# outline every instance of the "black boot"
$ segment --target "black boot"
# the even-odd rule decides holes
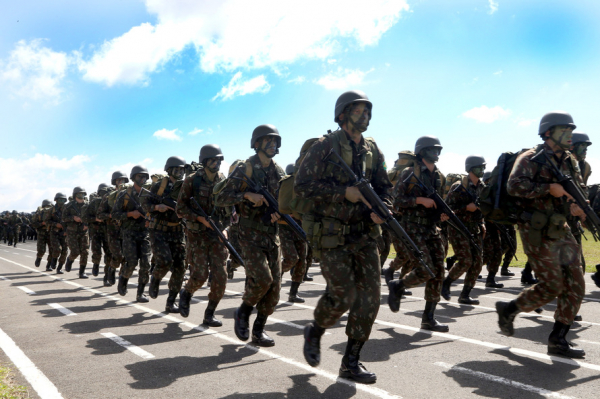
[[[553,329],[548,339],[548,355],[558,355],[570,358],[585,358],[585,351],[581,349],[575,349],[571,343],[566,340],[566,335],[571,327],[556,320]]]
[[[179,312],[182,317],[186,318],[189,316],[190,308],[190,302],[193,294],[189,292],[184,288],[183,287],[179,294]]]
[[[488,274],[486,281],[485,286],[489,288],[503,288],[504,286],[503,284],[495,282],[495,274],[490,274],[492,273]]]
[[[450,301],[451,297],[450,289],[452,281],[449,276],[444,279],[441,290],[441,295],[444,299]]]
[[[97,277],[99,273],[99,265],[98,263],[94,263],[92,269],[92,275],[95,277]]]
[[[35,266],[38,267],[40,266],[42,258],[36,258],[35,262]],[[48,271],[47,269],[46,271]]]
[[[115,284],[116,282],[116,269],[110,267],[108,282],[111,286]]]
[[[55,258],[55,260],[52,264],[52,268],[53,270],[57,268],[57,266],[60,266],[62,268],[63,263],[64,264],[62,261],[60,265],[58,265],[58,258]]]
[[[88,279],[88,277],[85,273],[86,264],[80,264],[79,273],[79,278],[82,279]]]
[[[343,357],[339,372],[340,377],[353,380],[359,383],[372,383],[376,382],[377,378],[375,374],[369,371],[359,362],[360,352],[365,342],[355,340],[349,337],[348,341],[344,357]]]
[[[456,257],[455,256],[451,256],[446,258],[446,270],[449,271],[452,267],[456,261]]]
[[[504,302],[502,301],[496,302],[496,310],[498,314],[499,318],[498,323],[502,334],[508,336],[512,336],[514,333],[514,328],[513,323],[516,316],[519,312],[515,300],[508,302]]]
[[[405,291],[404,283],[402,279],[397,281],[393,280],[389,284],[388,304],[391,311],[395,313],[399,311],[400,307],[401,298]]]
[[[507,268],[503,267],[502,267],[501,270],[501,276],[513,276],[516,274],[512,272]]]
[[[222,326],[222,322],[216,318],[215,319],[214,313],[218,304],[218,302],[210,300],[204,314],[203,324],[208,326],[211,327],[220,327]]]
[[[389,267],[383,269],[383,273],[382,273],[387,284],[389,285],[389,282],[393,280],[394,273],[395,271],[393,268]]]
[[[303,278],[303,281],[308,281],[310,282],[314,280],[314,278],[310,275],[308,273],[308,264]]]
[[[148,297],[144,294],[145,285],[147,284],[141,283],[138,279],[138,285],[137,290],[136,301],[139,303],[145,303],[149,302],[149,301]]]
[[[320,327],[315,321],[306,325],[304,329],[304,336],[305,340],[304,343],[303,352],[305,359],[310,366],[315,367],[319,365],[320,361],[320,340],[326,329]]]
[[[175,303],[177,296],[179,292],[178,290],[169,290],[169,293],[166,302],[165,312],[168,313],[180,313],[180,309],[176,303]]]
[[[575,316],[574,321],[581,321],[583,320],[582,315],[579,314]]]
[[[472,299],[469,295],[473,287],[465,285],[464,285],[461,293],[458,299],[458,303],[462,304],[473,305],[479,305],[480,303],[481,302],[477,299]]]
[[[275,345],[274,340],[265,333],[264,329],[268,316],[258,312],[257,316],[253,325],[252,334],[252,342],[259,346],[266,347],[271,347]]]
[[[156,299],[158,295],[159,291],[159,288],[161,280],[157,279],[153,276],[151,276],[150,280],[149,291],[149,295],[152,299]]]
[[[294,303],[305,303],[305,300],[299,296],[298,295],[298,289],[300,285],[300,283],[296,282],[292,282],[291,285],[290,292],[288,297],[288,301]]]
[[[596,266],[596,273],[592,274],[591,278],[597,286],[598,287],[600,288],[600,264],[599,264],[597,265]]]
[[[52,268],[56,267],[56,274],[65,274],[62,271],[63,263],[59,263],[57,267],[56,265],[57,259],[54,259]]]
[[[424,329],[439,332],[449,332],[449,326],[444,324],[439,323],[435,318],[434,315],[437,303],[427,301],[422,317],[421,329]]]
[[[521,273],[521,283],[524,285],[531,285],[535,284],[539,281],[533,277],[532,272],[531,266],[529,262],[527,262],[524,269]]]
[[[239,339],[243,341],[247,341],[249,337],[249,318],[254,306],[247,305],[244,301],[242,305],[238,308],[234,310],[234,331],[236,335]]]
[[[68,272],[70,272],[71,271],[72,265],[74,261],[69,259],[67,259],[65,267],[65,271]]]
[[[105,266],[104,269],[103,283],[104,287],[110,287],[111,285],[108,280],[110,272],[110,268],[109,266]]]
[[[231,259],[230,258],[227,262],[227,277],[229,280],[233,279],[234,275],[234,273],[235,269],[231,267],[232,263]]]
[[[119,278],[118,285],[117,290],[118,288],[118,292],[121,296],[125,296],[127,293],[127,285],[129,278],[124,278],[124,277],[120,275]]]
[[[51,272],[53,269],[53,263],[54,265],[57,261],[57,259],[51,259],[50,262],[47,262],[45,271],[47,272]]]

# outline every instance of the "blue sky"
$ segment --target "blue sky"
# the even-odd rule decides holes
[[[3,147],[0,156],[0,209],[31,210],[58,191],[70,192],[78,184],[91,192],[116,169],[130,170],[133,164],[143,163],[152,171],[160,171],[171,154],[196,162],[201,145],[219,143],[228,162],[253,154],[249,147],[251,131],[263,122],[278,126],[284,142],[276,161],[283,166],[294,161],[304,140],[335,128],[333,110],[336,98],[347,89],[365,90],[374,104],[373,119],[366,135],[374,136],[391,165],[401,150],[412,149],[419,135],[438,135],[444,147],[439,165],[444,173],[462,172],[466,155],[482,154],[492,167],[500,153],[533,146],[539,142],[536,132],[542,114],[558,108],[572,113],[579,130],[590,134],[592,142],[600,124],[595,113],[599,88],[600,7],[596,1],[440,1],[315,1],[294,2],[263,0],[192,1],[160,0],[132,1],[24,1],[4,3],[0,20],[0,125]],[[589,148],[588,158],[594,170],[590,182],[600,182],[600,142]]]

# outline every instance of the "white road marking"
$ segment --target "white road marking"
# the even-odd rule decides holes
[[[9,279],[7,277],[1,276],[0,275],[0,279],[8,281]]]
[[[49,306],[59,311],[65,315],[68,316],[76,316],[77,314],[68,309],[64,307],[59,304],[55,303],[48,303]]]
[[[35,292],[28,288],[23,286],[18,286],[17,288],[21,289],[22,290],[28,294],[30,295],[34,295],[35,293]]]
[[[145,359],[150,359],[155,358],[155,356],[137,346],[134,345],[128,341],[112,333],[108,332],[109,333],[100,333],[105,337],[110,339],[119,345],[125,348],[130,351],[136,355]]]
[[[600,342],[591,341],[582,339],[579,340],[580,342],[584,342],[596,345],[600,345]]]
[[[451,371],[455,371],[477,377],[489,381],[528,391],[542,396],[548,398],[568,399],[572,399],[572,397],[530,385],[521,383],[501,377],[453,365],[442,362],[436,362],[435,365],[442,367]]]
[[[2,349],[23,375],[42,399],[62,399],[63,397],[59,392],[56,387],[35,365],[16,344],[1,328],[0,330],[0,346]]]
[[[300,325],[295,323],[284,320],[274,318],[270,316],[269,316],[268,320],[269,322],[273,322],[279,324],[283,324],[300,330],[304,330],[305,326]],[[331,335],[331,333],[325,331],[325,335]]]

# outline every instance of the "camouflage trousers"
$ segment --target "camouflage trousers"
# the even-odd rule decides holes
[[[109,251],[111,255],[110,262],[109,266],[114,269],[118,269],[125,260],[123,256],[122,247],[122,237],[120,228],[115,228],[108,225],[106,233]]]
[[[46,251],[46,247],[48,247],[48,262],[51,258],[50,239],[50,234],[48,230],[40,228],[38,232],[37,243],[37,258],[43,258]]]
[[[53,259],[58,258],[58,262],[61,264],[65,263],[67,256],[68,249],[67,247],[65,234],[63,230],[56,231],[52,229],[49,233],[50,243],[51,256]]]
[[[424,297],[426,301],[436,303],[440,301],[441,287],[444,276],[444,262],[446,254],[443,238],[437,226],[429,227],[424,227],[411,222],[406,222],[403,226],[415,244],[423,253],[424,262],[430,267],[435,276],[433,279],[429,274],[416,260],[411,258],[411,263],[414,263],[412,270],[403,278],[404,284],[407,288],[415,287],[426,282],[425,293]]]
[[[7,236],[8,242],[13,244],[17,242],[18,241],[19,233],[20,232],[19,228],[9,228],[9,230],[7,232]]]
[[[385,263],[390,253],[392,242],[392,233],[385,227],[383,227],[381,236],[377,239],[378,249],[380,253],[380,262],[382,268]]]
[[[396,271],[400,270],[400,278],[402,278],[412,270],[415,264],[414,259],[412,259],[403,243],[399,240],[393,236],[392,243],[396,252],[395,258],[391,261],[389,266],[392,270]]]
[[[78,257],[80,257],[80,265],[86,265],[87,263],[89,252],[89,244],[87,231],[84,232],[72,230],[67,230],[67,242],[69,250],[68,260],[74,261]]]
[[[255,306],[259,312],[265,315],[272,315],[279,300],[281,287],[281,251],[279,246],[266,234],[251,228],[239,226],[239,245],[241,249],[241,255],[245,263],[246,275],[248,279],[243,297],[243,301],[248,305]]]
[[[515,227],[514,225],[507,225],[506,227],[509,235],[511,239],[514,244],[514,250],[505,239],[502,243],[502,247],[504,255],[504,263],[508,264],[514,257],[516,253],[517,247],[517,237]]]
[[[503,238],[499,229],[494,223],[486,222],[486,235],[483,241],[483,264],[487,265],[488,276],[496,276],[502,261],[503,252]]]
[[[186,249],[184,245],[184,236],[181,228],[177,231],[164,232],[150,228],[150,239],[152,251],[152,258],[154,262],[154,266],[152,274],[154,278],[160,281],[171,270],[171,275],[168,284],[169,291],[180,291],[182,286],[185,273],[185,259]]]
[[[90,228],[89,234],[90,238],[90,244],[92,255],[91,259],[93,264],[100,264],[102,257],[102,251],[104,251],[105,259],[105,264],[110,266],[111,262],[111,253],[109,247],[107,235],[106,226],[96,227]]]
[[[281,250],[283,258],[282,265],[282,273],[286,273],[294,267],[294,271],[292,277],[292,282],[302,283],[305,272],[306,271],[307,243],[300,239],[289,226],[283,224],[279,226],[279,235],[281,243]]]
[[[332,249],[323,249],[321,253],[320,264],[323,276],[327,282],[329,289],[319,300],[314,312],[315,322],[323,328],[330,328],[349,310],[349,314],[346,326],[346,336],[363,342],[368,340],[380,306],[381,278],[380,259],[376,241],[365,234],[363,239],[357,242]]]
[[[586,264],[583,252],[582,241],[582,235],[580,234],[575,234],[574,237],[578,244],[580,249],[580,254],[581,266],[583,274],[585,274]]]
[[[579,246],[568,228],[565,237],[558,239],[543,238],[540,246],[534,246],[529,242],[530,224],[520,223],[519,228],[524,251],[539,282],[531,287],[524,290],[517,296],[517,306],[520,311],[529,312],[549,303],[556,297],[557,303],[557,308],[554,315],[555,320],[570,326],[578,312],[585,293],[585,283],[580,264]]]
[[[125,262],[120,271],[119,275],[129,279],[132,275],[139,262],[140,267],[138,274],[139,274],[138,281],[139,284],[147,284],[149,280],[150,261],[149,263],[151,248],[149,238],[149,234],[147,230],[138,231],[130,229],[125,229],[121,231],[123,240],[122,245],[123,254]]]
[[[212,276],[208,300],[219,303],[223,296],[226,288],[227,280],[226,264],[228,255],[228,252],[224,244],[215,236],[209,234],[204,231],[194,231],[188,230],[187,234],[189,247],[191,255],[190,272],[190,276],[184,289],[192,294],[204,285],[208,278],[210,272]]]
[[[228,238],[230,243],[236,251],[241,256],[242,252],[241,248],[239,244],[239,226],[237,225],[231,225],[228,230]],[[231,264],[232,268],[236,268],[236,269],[242,265],[237,264],[239,263],[233,258],[231,258]]]
[[[458,279],[462,274],[466,273],[464,280],[464,285],[474,288],[483,265],[482,253],[473,248],[469,240],[457,231],[452,231],[449,235],[449,240],[454,250],[456,261],[448,273],[448,277],[453,281]],[[483,232],[470,228],[469,229],[473,234],[478,245],[481,249],[483,245]]]

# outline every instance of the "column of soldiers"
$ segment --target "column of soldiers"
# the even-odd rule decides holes
[[[239,262],[228,259],[228,239],[243,260],[246,277],[243,298],[233,314],[235,336],[244,342],[250,338],[257,346],[275,346],[275,340],[266,333],[266,322],[279,303],[283,272],[292,272],[288,302],[305,302],[298,292],[314,255],[318,260],[328,287],[318,301],[312,321],[304,328],[303,356],[312,367],[320,364],[323,333],[348,312],[346,327],[347,342],[339,372],[341,377],[372,384],[378,378],[360,362],[361,352],[370,335],[380,304],[382,267],[392,245],[397,256],[383,272],[388,288],[387,304],[396,313],[409,289],[425,283],[425,303],[420,328],[447,333],[450,327],[435,320],[436,308],[441,299],[451,300],[452,283],[465,274],[459,304],[480,304],[471,294],[485,263],[487,269],[486,288],[502,288],[495,275],[512,276],[508,266],[516,251],[515,222],[503,224],[484,213],[485,190],[497,176],[485,173],[486,159],[476,154],[465,158],[465,173],[452,182],[436,166],[443,148],[438,138],[426,135],[416,140],[414,152],[403,151],[390,174],[386,170],[384,156],[374,140],[363,135],[371,121],[373,105],[364,92],[350,91],[338,97],[333,118],[340,128],[320,138],[308,140],[295,164],[288,165],[285,171],[274,161],[283,139],[274,125],[259,125],[253,132],[249,145],[255,154],[234,163],[227,178],[219,169],[225,156],[217,144],[204,145],[192,171],[184,159],[173,155],[165,163],[166,176],[157,176],[151,184],[148,169],[136,164],[128,175],[116,170],[110,184],[101,184],[88,203],[83,187],[75,187],[71,201],[62,193],[57,193],[53,201],[45,200],[29,223],[37,230],[38,250],[35,265],[39,267],[48,245],[47,271],[68,272],[79,256],[79,278],[87,278],[85,271],[91,241],[93,276],[97,276],[104,252],[104,286],[114,286],[118,270],[118,294],[127,296],[128,282],[139,265],[136,301],[148,303],[145,286],[151,299],[159,297],[161,282],[170,270],[165,311],[189,317],[192,295],[208,281],[210,289],[202,323],[210,328],[224,325],[214,314]],[[516,156],[505,185],[507,194],[517,199],[520,206],[516,222],[530,270],[536,273],[521,278],[526,287],[514,301],[495,303],[502,335],[514,335],[513,323],[518,313],[536,310],[556,298],[555,324],[548,340],[548,353],[574,358],[586,356],[584,350],[574,347],[565,339],[580,307],[585,290],[581,236],[586,214],[559,182],[554,169],[572,177],[584,192],[591,169],[584,156],[591,142],[586,134],[574,132],[573,118],[566,112],[553,112],[543,116],[538,130],[543,143]],[[8,244],[16,245],[22,219],[15,211],[0,222]],[[282,219],[284,178],[291,179],[291,219]],[[420,250],[419,260],[389,223],[394,218]],[[373,207],[373,194],[386,206],[385,213]],[[290,220],[302,225],[306,237],[298,234]],[[450,243],[454,252],[453,261],[446,261]],[[257,314],[250,332],[250,317],[256,307]],[[280,207],[274,207],[269,198],[280,198]],[[600,270],[591,277],[600,287]],[[600,212],[600,201],[596,198],[593,209]],[[265,190],[258,192],[249,183],[257,184]],[[399,279],[394,280],[394,272],[400,270]],[[189,266],[189,280],[183,281]]]

